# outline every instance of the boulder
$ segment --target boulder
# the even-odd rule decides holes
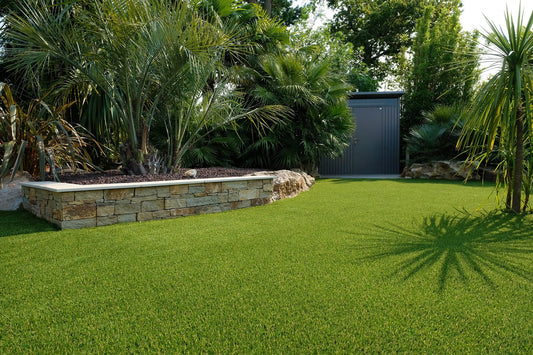
[[[418,179],[432,179],[455,180],[463,180],[467,178],[473,180],[480,180],[480,175],[471,166],[467,166],[464,162],[446,161],[437,161],[433,162],[425,163],[422,164],[416,163],[409,166],[404,169],[401,175],[403,177]]]
[[[306,173],[298,169],[292,170],[264,171],[250,174],[246,176],[275,176],[273,183],[273,192],[272,201],[295,197],[296,196],[303,191],[308,191],[315,182],[314,178]]]
[[[21,186],[19,185],[23,182],[33,181],[30,174],[26,173],[17,173],[12,181],[8,181],[11,179],[8,177],[3,178],[3,183],[0,187],[0,210],[5,211],[10,211],[17,210],[21,206],[22,202]]]
[[[188,178],[196,178],[197,176],[197,170],[195,169],[189,169],[183,173],[183,177]]]

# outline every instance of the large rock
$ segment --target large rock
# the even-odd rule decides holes
[[[31,176],[27,173],[17,173],[14,178],[10,183],[9,177],[3,178],[3,184],[0,188],[0,210],[5,211],[12,211],[18,209],[22,203],[22,199],[21,188],[20,183],[32,181]]]
[[[314,178],[301,170],[295,169],[293,170],[263,171],[250,174],[248,176],[275,176],[273,183],[273,192],[272,201],[295,197],[296,196],[303,191],[309,190],[315,182]]]
[[[409,166],[404,169],[401,176],[416,179],[432,179],[455,180],[463,180],[467,178],[473,180],[480,180],[480,175],[471,167],[465,166],[464,162],[442,161],[437,161],[421,164],[416,163]]]

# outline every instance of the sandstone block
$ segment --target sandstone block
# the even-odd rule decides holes
[[[250,189],[252,190],[240,190],[239,193],[239,201],[248,200],[254,199],[259,197],[259,190],[255,189]]]
[[[185,199],[175,198],[166,198],[165,200],[165,204],[164,208],[166,209],[170,209],[183,208],[187,207],[187,203]]]
[[[72,220],[62,221],[59,224],[60,228],[63,229],[76,229],[83,228],[96,227],[96,216],[95,218],[83,219]]]
[[[103,217],[110,216],[115,214],[115,207],[114,203],[108,204],[110,203],[103,205],[97,205],[97,217]]]
[[[165,205],[165,201],[162,199],[158,199],[160,200],[150,201],[143,201],[141,204],[141,212],[151,212],[155,211],[164,210]]]
[[[262,189],[263,187],[263,181],[261,180],[252,180],[247,182],[247,188],[250,189]]]
[[[202,206],[204,205],[215,204],[219,201],[217,196],[204,196],[206,197],[191,198],[187,199],[187,206],[190,207]]]
[[[97,226],[101,226],[112,225],[118,223],[118,219],[117,216],[108,216],[104,217],[97,217]]]
[[[155,187],[141,187],[139,188],[135,188],[134,196],[137,197],[146,197],[150,196],[157,197],[157,188]]]
[[[205,192],[208,194],[220,193],[222,190],[222,183],[218,182],[216,183],[209,183],[205,184]]]
[[[189,186],[187,185],[174,185],[169,187],[170,193],[172,195],[178,195],[187,194],[189,191]]]
[[[62,211],[61,209],[56,209],[52,211],[52,216],[51,214],[52,219],[56,220],[57,221],[61,221],[63,220],[63,216]]]
[[[121,189],[105,190],[104,193],[104,197],[106,201],[109,200],[120,200],[129,199],[133,197],[134,195],[134,189],[132,188],[130,189]]]
[[[170,197],[170,187],[168,186],[160,186],[156,188],[157,193],[157,197],[162,198],[166,197]]]
[[[223,182],[222,185],[222,189],[225,190],[239,189],[243,189],[247,188],[247,181],[231,181],[229,182]]]
[[[189,193],[194,194],[201,194],[206,192],[205,190],[205,186],[202,184],[196,184],[194,185],[189,185]]]
[[[153,212],[141,212],[137,214],[137,221],[146,221],[153,220]]]
[[[35,204],[36,202],[36,190],[33,188],[28,188],[28,200],[30,203]]]
[[[64,221],[72,220],[85,219],[91,219],[96,217],[96,204],[92,203],[76,205],[68,205],[64,207],[62,212]]]
[[[273,187],[272,183],[268,182],[263,185],[263,191],[267,192],[271,192],[273,191]]]
[[[136,222],[137,220],[137,214],[135,213],[131,213],[133,214],[127,214],[117,215],[117,222],[119,223],[123,223]]]
[[[153,219],[162,219],[169,218],[171,215],[171,211],[169,210],[159,210],[153,212]]]
[[[74,192],[75,196],[74,200],[76,201],[83,202],[102,202],[103,200],[103,192],[104,191],[101,190],[97,191],[84,191]]]
[[[60,194],[62,203],[63,202],[70,202],[74,201],[75,197],[75,193],[73,192],[64,192]]]
[[[37,189],[36,191],[35,189],[35,198],[40,201],[45,200],[47,200],[49,197],[49,192],[44,190]]]
[[[194,208],[177,208],[179,209],[174,209],[170,210],[170,215],[173,216],[184,216],[193,215],[195,212]]]
[[[233,191],[230,191],[228,194],[228,202],[232,202],[239,201],[239,191],[237,190]]]
[[[197,206],[195,210],[196,214],[204,214],[221,212],[221,209],[219,205],[210,205],[206,206]]]
[[[140,203],[116,203],[115,208],[115,214],[119,215],[137,213],[141,211],[141,207]]]

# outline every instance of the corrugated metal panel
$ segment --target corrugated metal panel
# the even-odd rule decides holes
[[[402,93],[394,92],[392,93],[356,93],[349,102],[357,127],[350,145],[342,157],[336,159],[326,158],[322,159],[319,170],[322,175],[378,174],[399,174],[399,141],[400,97]]]

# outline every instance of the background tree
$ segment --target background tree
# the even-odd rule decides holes
[[[403,108],[400,133],[402,138],[406,138],[412,128],[424,123],[424,112],[432,111],[437,105],[442,105],[460,107],[469,103],[476,83],[479,77],[478,66],[478,55],[475,55],[477,33],[462,32],[460,23],[461,1],[457,0],[430,0],[424,10],[423,16],[417,21],[416,32],[412,49],[412,59],[406,68],[407,74],[404,84],[406,94],[403,99]],[[403,149],[405,149],[405,142],[402,143]]]
[[[331,22],[331,29],[333,33],[339,32],[343,34],[346,40],[350,42],[356,51],[361,49],[363,63],[368,67],[373,79],[381,81],[390,75],[395,75],[404,52],[412,43],[411,35],[414,31],[416,22],[421,12],[421,5],[426,1],[422,0],[376,0],[372,1],[356,0],[328,0],[327,2],[330,7],[337,10]]]
[[[332,34],[329,26],[325,26],[317,28],[310,28],[305,23],[299,22],[292,30],[291,37],[294,43],[298,43],[298,47],[313,47],[321,53],[320,56],[328,59],[330,69],[341,79],[351,86],[350,90],[355,91],[377,91],[379,86],[379,82],[373,78],[368,68],[362,60],[363,55],[360,48],[354,49],[352,44],[346,40],[344,35],[338,32]]]
[[[533,14],[531,14],[528,21],[524,23],[524,15],[520,10],[516,23],[507,10],[505,15],[506,25],[502,28],[489,21],[490,32],[481,34],[488,44],[481,44],[487,56],[491,56],[500,70],[485,83],[476,93],[472,104],[467,112],[463,130],[458,145],[468,150],[472,162],[479,164],[490,157],[490,152],[497,147],[504,158],[500,166],[499,182],[507,187],[506,208],[516,213],[526,209],[529,201],[529,191],[523,197],[522,186],[525,179],[527,186],[531,186],[531,162],[533,111]],[[528,160],[523,159],[525,155],[529,156]]]

